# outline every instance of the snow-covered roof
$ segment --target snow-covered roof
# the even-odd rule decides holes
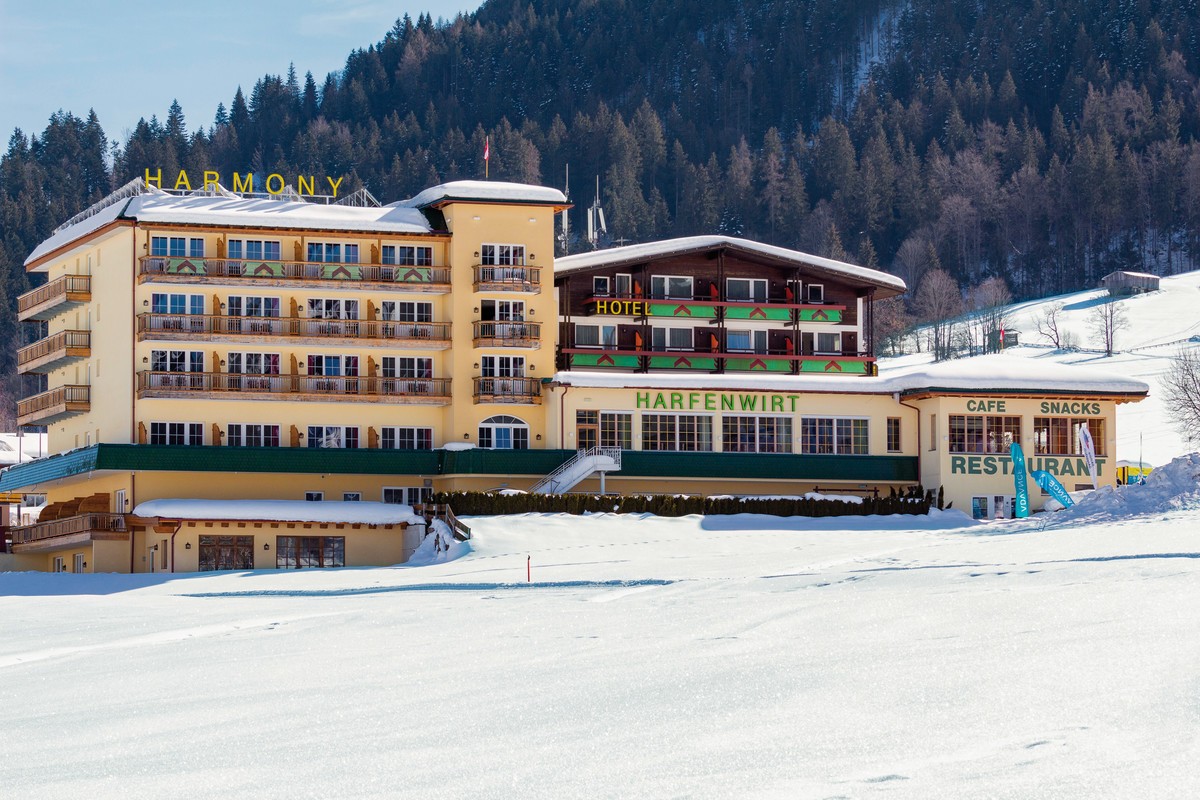
[[[205,225],[227,227],[346,231],[370,233],[417,234],[434,232],[432,226],[417,208],[395,206],[365,207],[315,203],[274,198],[212,195],[176,195],[154,189],[112,205],[79,222],[65,227],[37,246],[24,263],[28,265],[50,253],[83,238],[106,224],[120,219],[135,220],[145,223]]]
[[[1160,276],[1149,273],[1129,271],[1125,270],[1118,270],[1105,275],[1104,279],[1117,275],[1129,277],[1147,278],[1158,279]]]
[[[408,524],[424,524],[424,518],[415,514],[411,506],[378,502],[275,500],[158,499],[141,503],[132,510],[135,516],[174,519],[213,520],[247,520],[385,525]]]
[[[555,275],[561,275],[579,271],[642,261],[653,258],[661,258],[722,247],[728,247],[813,267],[848,278],[866,282],[903,293],[907,288],[902,279],[881,271],[741,238],[718,235],[706,235],[657,241],[564,256],[555,260]]]
[[[930,391],[945,393],[986,391],[1001,393],[1024,392],[1044,394],[1092,393],[1106,395],[1145,395],[1150,389],[1146,383],[1103,369],[1034,362],[1029,359],[1000,355],[993,355],[931,364],[910,366],[883,372],[879,377],[863,377],[824,375],[772,375],[760,373],[635,373],[615,373],[576,371],[558,372],[553,382],[576,387],[764,391],[786,391],[828,393],[908,394]]]
[[[560,190],[549,187],[509,182],[464,180],[449,182],[425,189],[413,198],[394,203],[389,207],[422,208],[439,203],[453,201],[475,201],[489,203],[517,203],[565,205],[568,201]]]

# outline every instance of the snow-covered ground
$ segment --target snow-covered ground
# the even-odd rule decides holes
[[[1158,471],[1149,484],[1096,493],[1043,529],[1043,519],[977,524],[954,510],[923,517],[788,519],[750,515],[680,518],[543,515],[472,519],[475,539],[447,553],[419,552],[419,566],[320,572],[158,576],[0,574],[0,724],[6,747],[0,777],[4,797],[89,798],[503,797],[1064,798],[1194,797],[1200,795],[1200,468],[1199,456]]]
[[[1097,305],[1110,300],[1106,290],[1091,290],[1012,305],[1009,327],[1019,331],[1021,346],[1005,349],[1005,355],[1026,357],[1046,363],[1069,364],[1109,370],[1115,374],[1147,382],[1152,390],[1145,401],[1118,406],[1117,459],[1135,462],[1140,458],[1152,466],[1162,465],[1191,449],[1167,420],[1160,380],[1181,348],[1200,348],[1200,324],[1200,270],[1161,279],[1160,291],[1113,300],[1123,311],[1129,325],[1115,334],[1115,355],[1106,357],[1089,328],[1088,316]],[[1077,350],[1056,350],[1038,332],[1037,321],[1046,308],[1061,302],[1060,328],[1070,336]],[[881,376],[931,360],[927,353],[879,360]]]

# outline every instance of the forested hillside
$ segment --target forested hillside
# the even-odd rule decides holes
[[[0,333],[10,344],[0,356],[0,373],[11,374],[19,332],[12,311],[16,295],[30,288],[20,262],[57,223],[150,166],[173,176],[177,168],[348,175],[343,189],[364,185],[386,203],[443,180],[483,177],[483,137],[492,137],[491,178],[561,185],[569,163],[572,200],[589,205],[598,175],[612,238],[634,241],[704,232],[725,232],[881,266],[915,284],[928,269],[939,265],[967,287],[999,275],[1018,298],[1080,288],[1116,266],[1165,273],[1193,268],[1200,253],[1200,3],[1196,0],[974,0],[762,0],[488,0],[477,13],[438,26],[426,17],[400,20],[377,44],[350,54],[344,70],[319,80],[290,71],[261,78],[217,109],[151,109],[127,141],[109,142],[102,129],[103,109],[56,114],[41,133],[13,132],[0,164]]]

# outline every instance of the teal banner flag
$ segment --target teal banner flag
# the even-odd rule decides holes
[[[1013,466],[1015,489],[1015,514],[1017,518],[1026,518],[1030,515],[1028,490],[1025,458],[1019,443],[1013,441],[1010,450]]]
[[[1072,506],[1074,502],[1059,480],[1049,473],[1043,470],[1035,470],[1031,472],[1031,476],[1040,488],[1050,493],[1053,498],[1062,504],[1064,508]]]

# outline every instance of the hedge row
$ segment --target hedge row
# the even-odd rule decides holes
[[[866,497],[859,503],[827,499],[769,499],[664,495],[514,494],[498,494],[482,492],[453,492],[435,494],[433,502],[448,503],[457,515],[499,515],[541,512],[578,514],[599,512],[646,513],[667,517],[675,517],[693,514],[708,515],[751,513],[779,516],[819,517],[861,515],[926,514],[935,501],[933,495],[917,489],[906,493],[879,497]]]

